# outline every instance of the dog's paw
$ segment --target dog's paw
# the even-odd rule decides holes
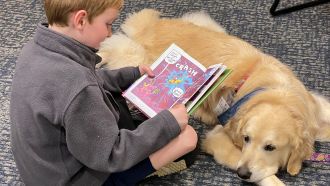
[[[203,150],[207,153],[211,154],[212,156],[214,153],[214,149],[217,149],[218,143],[219,143],[217,139],[222,136],[221,133],[219,137],[219,132],[220,134],[223,129],[224,128],[220,125],[216,125],[213,129],[206,134],[206,138],[202,141],[202,150]]]
[[[238,162],[241,157],[241,151],[234,145],[232,140],[231,139],[226,133],[224,129],[221,125],[217,125],[214,129],[207,134],[205,139],[202,142],[202,147],[201,145],[202,150],[209,154],[213,155],[217,163],[224,165],[234,170],[238,167],[237,166]]]
[[[223,126],[219,124],[217,124],[211,131],[207,133],[207,136],[213,135],[219,132],[223,129]]]

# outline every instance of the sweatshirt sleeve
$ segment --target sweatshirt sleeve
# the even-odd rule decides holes
[[[168,110],[164,110],[154,117],[145,121],[137,129],[132,131],[124,129],[119,130],[114,115],[104,102],[100,89],[96,86],[88,86],[75,97],[65,112],[64,121],[66,132],[66,139],[68,148],[75,158],[91,169],[111,173],[125,170],[146,158],[152,153],[161,148],[180,133],[180,128],[175,118]]]
[[[110,91],[117,92],[121,92],[125,90],[135,81],[141,76],[140,72],[138,67],[125,67],[123,68],[118,69],[114,70],[111,70],[104,68],[97,69],[96,73],[103,81],[106,89]]]

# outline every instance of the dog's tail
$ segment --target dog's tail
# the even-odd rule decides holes
[[[198,26],[204,27],[211,30],[218,32],[221,32],[226,33],[225,29],[221,26],[204,11],[197,11],[195,12],[190,12],[183,15],[181,19],[185,21],[190,22]]]
[[[324,97],[314,92],[311,92],[313,97],[315,100],[317,104],[319,113],[318,112],[319,125],[320,127],[317,138],[321,141],[330,141],[330,102]]]
[[[152,9],[145,9],[141,11],[136,13],[131,14],[122,25],[121,27],[124,33],[127,34],[128,37],[133,38],[134,38],[137,34],[142,33],[149,27],[156,23],[159,18],[160,14],[161,13],[157,11]]]

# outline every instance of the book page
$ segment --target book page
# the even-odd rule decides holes
[[[201,87],[189,101],[189,102],[187,105],[187,111],[190,111],[191,109],[197,102],[205,93],[214,83],[220,76],[225,70],[226,68],[226,66],[219,64],[218,64],[210,67],[211,70],[216,71],[214,72],[209,74],[210,76],[210,78],[205,81],[203,85]]]
[[[194,113],[199,106],[203,103],[212,92],[224,82],[231,73],[233,71],[230,69],[226,69],[220,76],[217,80],[202,96],[197,102],[196,104],[192,106],[192,108],[188,112],[190,115]]]
[[[151,67],[156,76],[154,78],[150,78],[145,75],[133,84],[123,95],[149,117],[152,117],[162,110],[170,108],[174,105],[182,102],[182,96],[199,87],[202,85],[197,85],[204,74],[206,70],[206,68],[174,44],[172,44],[156,61]]]
[[[216,64],[211,66],[210,66],[202,76],[198,79],[194,85],[188,88],[186,92],[178,101],[184,104],[186,104],[188,101],[191,102],[191,99],[195,97],[196,93],[200,92],[200,89],[206,86],[204,86],[206,82],[209,82],[211,78],[213,78],[215,73],[217,73],[222,66],[220,64]],[[187,111],[189,111],[189,108],[187,108]],[[223,68],[223,70],[221,73],[225,70]],[[220,75],[219,73],[219,75],[218,78]]]

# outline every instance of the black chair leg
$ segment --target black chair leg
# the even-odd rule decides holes
[[[317,0],[310,2],[305,3],[298,5],[293,6],[288,8],[284,8],[279,10],[276,10],[277,7],[280,1],[281,0],[274,0],[274,1],[270,9],[270,14],[273,16],[275,16],[288,13],[299,10],[310,7],[326,3],[330,2],[330,0]]]

